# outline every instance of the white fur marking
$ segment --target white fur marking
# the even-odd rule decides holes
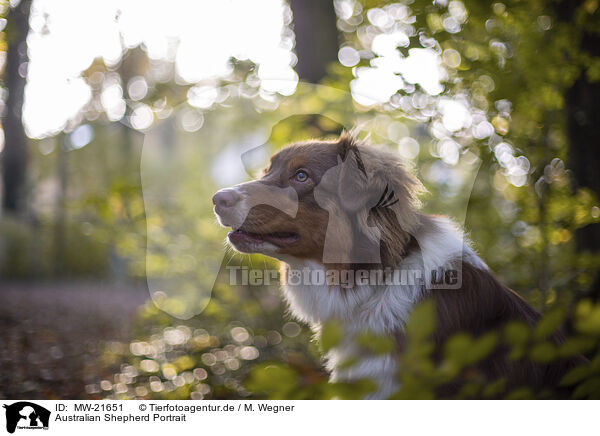
[[[361,357],[358,363],[347,369],[338,369],[339,365],[355,355],[354,336],[361,332],[371,332],[377,334],[392,334],[403,329],[413,307],[423,297],[424,289],[418,285],[399,285],[383,286],[363,285],[342,289],[338,286],[318,285],[296,285],[284,284],[283,291],[291,312],[296,318],[309,324],[314,331],[319,332],[323,323],[329,320],[335,320],[341,323],[347,335],[346,341],[326,354],[326,366],[332,373],[332,380],[357,380],[365,377],[374,379],[378,385],[378,390],[368,398],[387,398],[398,389],[396,378],[397,363],[391,355],[368,357]],[[422,271],[422,277],[430,277],[431,271],[448,265],[453,261],[461,259],[480,269],[488,269],[485,264],[470,247],[462,232],[447,218],[436,217],[431,219],[433,225],[421,234],[415,235],[421,249],[403,260],[396,268],[401,269]],[[305,268],[312,270],[325,269],[320,263],[295,259],[282,259],[287,264],[287,268],[301,270]]]

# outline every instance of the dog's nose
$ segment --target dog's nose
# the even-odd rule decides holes
[[[236,191],[232,189],[224,189],[217,192],[212,198],[213,204],[218,207],[225,208],[233,207],[240,199],[240,195]]]

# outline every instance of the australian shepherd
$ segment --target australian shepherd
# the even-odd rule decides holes
[[[310,141],[289,145],[274,155],[260,179],[220,190],[213,196],[214,210],[221,225],[229,227],[228,242],[235,250],[245,253],[261,253],[282,261],[283,293],[293,316],[306,323],[318,334],[324,323],[331,320],[341,323],[347,337],[327,352],[324,361],[333,381],[352,381],[364,378],[375,380],[378,389],[368,398],[387,398],[400,388],[397,376],[404,346],[404,328],[414,306],[425,299],[434,300],[437,317],[433,339],[439,359],[444,341],[457,332],[466,332],[476,337],[490,331],[499,331],[508,321],[516,320],[533,327],[541,316],[516,293],[500,283],[470,245],[459,228],[449,218],[423,214],[419,210],[418,194],[424,189],[394,152],[362,143],[344,132],[336,141]],[[505,377],[506,388],[528,386],[535,391],[556,387],[561,377],[576,361],[570,360],[544,365],[526,359],[510,360],[506,350],[493,353],[476,367],[477,372],[491,382]],[[362,332],[393,336],[396,340],[397,352],[381,355],[362,355],[353,339]],[[452,397],[458,386],[448,385],[438,393],[442,397]],[[298,280],[289,280],[289,275],[304,272]],[[357,362],[351,366],[341,364],[351,359]],[[557,333],[551,340],[561,341]]]

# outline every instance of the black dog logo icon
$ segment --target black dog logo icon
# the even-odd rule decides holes
[[[16,427],[28,429],[48,429],[50,416],[51,412],[43,407],[31,402],[22,401],[11,404],[2,406],[6,409],[6,428],[9,433],[14,433]]]

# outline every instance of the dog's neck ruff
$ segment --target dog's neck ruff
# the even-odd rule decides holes
[[[443,268],[458,260],[467,262],[479,269],[487,269],[486,265],[473,251],[459,229],[449,219],[442,217],[427,217],[415,236],[418,244],[395,268],[399,270],[419,271],[426,283],[381,285],[363,284],[347,288],[336,285],[292,284],[286,279],[282,289],[291,314],[301,321],[306,322],[318,335],[324,322],[332,320],[340,323],[347,335],[341,344],[328,352],[326,356],[326,367],[332,372],[332,380],[353,380],[367,377],[375,379],[381,387],[372,398],[384,398],[392,394],[397,385],[395,381],[397,367],[395,358],[390,355],[361,358],[358,363],[347,369],[338,369],[339,365],[356,356],[354,335],[366,332],[388,335],[403,331],[405,324],[414,305],[426,296],[431,272],[439,268]],[[325,271],[325,267],[318,262],[296,259],[284,259],[286,274],[293,270]]]
[[[292,314],[298,319],[315,327],[329,320],[335,320],[356,331],[369,331],[382,334],[394,332],[402,328],[413,305],[423,298],[427,286],[420,284],[382,285],[359,285],[349,288],[325,284],[318,285],[302,283],[296,284],[284,283],[284,294]],[[457,260],[463,260],[480,269],[487,269],[486,265],[474,252],[460,230],[446,217],[430,217],[428,222],[415,237],[419,244],[396,266],[396,270],[420,271],[427,284],[433,270],[447,266]],[[284,262],[287,271],[294,270],[326,271],[326,267],[320,263],[310,260],[287,258]]]

